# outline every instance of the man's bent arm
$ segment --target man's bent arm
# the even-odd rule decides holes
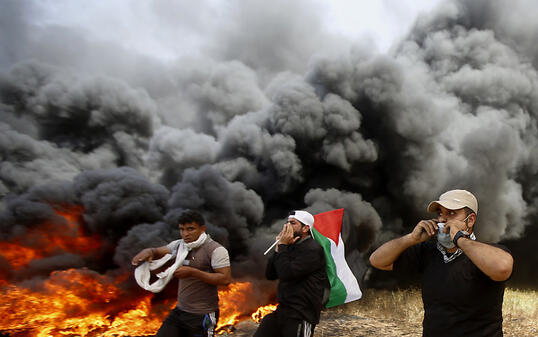
[[[393,269],[393,264],[404,251],[408,248],[418,243],[417,241],[412,238],[412,232],[399,238],[394,239],[385,243],[375,250],[371,255],[369,259],[371,265],[378,269],[383,270],[389,271]]]
[[[162,257],[167,254],[171,253],[168,247],[166,246],[160,246],[162,247],[152,248],[148,248],[144,249],[137,254],[132,260],[132,265],[137,265],[142,262],[146,261],[150,261],[150,262],[154,259],[158,259]]]
[[[215,272],[205,272],[196,268],[191,267],[187,266],[182,266],[174,272],[175,276],[179,278],[194,277],[199,279],[206,283],[214,285],[228,285],[231,281],[231,267],[227,267],[219,268],[212,270]]]
[[[460,238],[458,241],[458,246],[480,270],[494,281],[504,281],[508,279],[512,273],[513,263],[513,257],[507,252],[500,248],[484,243],[475,241],[465,238]]]
[[[431,220],[421,220],[414,228],[412,232],[399,238],[387,242],[378,248],[370,257],[370,262],[375,268],[388,271],[393,269],[393,264],[406,249],[430,238],[435,234],[438,227],[435,220],[429,219]]]

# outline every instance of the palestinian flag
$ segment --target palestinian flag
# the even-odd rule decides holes
[[[328,308],[356,300],[361,298],[362,294],[358,284],[357,280],[351,271],[345,259],[345,254],[344,243],[341,235],[341,231],[344,209],[338,209],[327,212],[314,215],[314,225],[312,229],[312,233],[315,240],[324,248],[327,265],[327,272],[331,287],[329,300],[326,306]]]

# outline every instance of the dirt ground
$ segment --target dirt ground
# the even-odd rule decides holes
[[[413,336],[421,336],[421,326],[404,326],[388,319],[378,319],[347,314],[342,314],[328,311],[330,312],[322,312],[320,324],[316,327],[314,337],[366,337],[375,336],[380,337]],[[258,325],[251,320],[247,320],[240,323],[235,326],[235,330],[231,333],[226,333],[222,336],[239,337],[249,337],[253,335]]]
[[[409,337],[420,337],[422,332],[421,324],[412,324],[392,318],[383,319],[350,314],[344,314],[332,311],[327,312],[322,312],[321,320],[315,331],[314,337],[400,337],[404,336]],[[536,320],[530,320],[526,319],[505,317],[503,328],[505,337],[523,337],[538,336],[538,325]],[[251,320],[246,320],[236,325],[233,332],[225,333],[221,336],[238,337],[249,337],[253,335],[258,325]]]

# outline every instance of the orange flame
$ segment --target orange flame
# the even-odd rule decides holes
[[[219,330],[227,326],[232,326],[238,323],[240,316],[243,316],[248,313],[243,312],[245,305],[248,301],[248,297],[252,294],[252,286],[250,282],[236,282],[223,289],[219,290],[219,309],[220,313],[217,328]]]
[[[24,336],[47,336],[64,331],[69,331],[85,337],[91,332],[103,326],[109,325],[109,313],[101,308],[111,307],[106,304],[116,301],[121,293],[109,278],[87,270],[72,270],[53,272],[49,280],[45,281],[38,289],[34,290],[13,285],[4,286],[0,311],[4,313],[0,318],[0,331],[24,330]]]
[[[70,269],[71,270],[53,272],[50,278],[36,290],[10,285],[3,288],[0,309],[4,313],[0,318],[0,331],[6,331],[14,336],[37,337],[44,337],[64,335],[113,337],[122,336],[149,336],[155,334],[170,309],[175,306],[175,299],[166,301],[159,308],[151,303],[153,293],[141,298],[130,298],[129,303],[125,303],[126,294],[119,289],[116,284],[117,280],[85,269],[80,270]],[[222,334],[224,329],[250,317],[260,319],[271,310],[272,305],[262,307],[252,314],[243,310],[252,292],[252,285],[248,282],[237,282],[220,291],[220,315],[218,329]],[[134,307],[131,303],[137,303]]]
[[[151,298],[146,296],[137,307],[117,316],[107,329],[102,335],[104,337],[131,336],[136,335],[140,336],[153,335],[157,332],[164,318],[151,313]]]
[[[34,248],[26,247],[16,243],[0,242],[0,255],[4,256],[10,263],[14,269],[19,269],[22,267],[27,265],[30,261],[34,259],[41,258],[42,256],[39,251]]]
[[[60,250],[72,253],[80,253],[87,254],[98,249],[101,245],[101,241],[97,235],[89,236],[85,235],[80,225],[82,217],[83,207],[76,205],[64,207],[64,210],[56,210],[56,214],[63,218],[63,221],[54,223],[45,223],[35,228],[29,229],[24,235],[14,238],[9,242],[0,242],[0,253],[11,265],[15,269],[20,269],[26,266],[33,260],[53,255]]]
[[[277,305],[273,304],[270,304],[265,306],[260,307],[251,315],[251,319],[255,322],[260,323],[263,318],[264,317],[277,309]]]
[[[254,290],[251,282],[237,282],[231,284],[225,289],[219,290],[220,315],[216,333],[221,334],[227,331],[229,327],[233,327],[238,323],[247,319],[251,319],[258,323],[260,322],[263,317],[276,309],[276,304],[271,304],[259,307],[252,307],[254,294]]]
[[[49,241],[53,244],[55,244],[66,251],[76,253],[89,253],[98,249],[101,245],[100,239],[97,235],[87,236],[80,225],[84,208],[81,206],[71,206],[69,210],[63,211],[57,210],[56,213],[64,218],[67,224],[68,230],[61,235],[57,232],[52,234],[54,235],[49,237]]]

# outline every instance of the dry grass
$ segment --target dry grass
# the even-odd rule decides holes
[[[335,310],[341,310],[345,312],[361,316],[370,317],[383,318],[413,324],[421,324],[423,313],[423,308],[420,290],[416,289],[394,291],[369,289],[365,291],[361,300],[350,303],[344,306],[336,307]]]
[[[400,331],[398,335],[420,336],[422,328],[423,308],[420,291],[419,289],[401,290],[395,291],[368,289],[364,294],[362,299],[348,304],[330,309],[331,314],[343,314],[369,318],[384,323],[391,323],[400,327],[407,327],[405,331]],[[538,291],[506,289],[504,298],[503,311],[504,321],[503,328],[505,337],[538,336]]]
[[[506,337],[533,336],[538,336],[538,291],[507,289],[505,293],[503,308],[503,316],[504,320],[503,327],[504,333]]]
[[[423,309],[420,290],[416,289],[393,291],[384,290],[366,289],[361,300],[332,308],[322,311],[321,320],[315,331],[315,336],[320,337],[417,337],[422,336],[422,327]],[[505,337],[523,337],[538,336],[538,291],[507,289],[505,293],[503,311],[504,321],[503,328]],[[222,336],[247,337],[252,336],[258,325],[250,320],[246,320],[237,326],[237,330],[233,333]]]

